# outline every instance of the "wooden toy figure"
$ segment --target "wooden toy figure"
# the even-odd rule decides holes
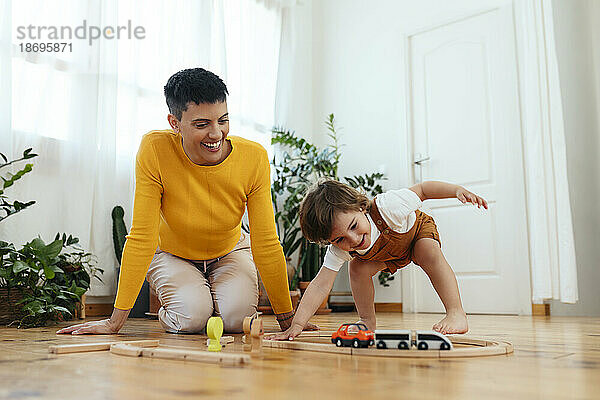
[[[209,340],[208,350],[216,352],[220,352],[222,347],[220,343],[220,339],[223,333],[223,320],[219,317],[211,317],[208,321],[206,326],[206,330]]]

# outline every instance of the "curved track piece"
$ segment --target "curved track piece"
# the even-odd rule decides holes
[[[467,357],[477,357],[509,354],[514,352],[513,346],[510,342],[472,338],[468,337],[457,337],[449,336],[449,338],[455,346],[453,350],[418,350],[414,348],[410,350],[365,348],[337,347],[332,344],[311,342],[307,340],[281,341],[267,340],[263,340],[263,347],[280,348],[298,350],[312,351],[347,354],[361,356],[391,357],[402,358],[444,358]]]

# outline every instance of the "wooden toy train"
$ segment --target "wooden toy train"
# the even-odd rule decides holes
[[[370,331],[363,323],[348,323],[340,326],[337,331],[332,334],[331,341],[339,347],[346,346],[351,346],[355,348],[363,347],[367,347],[375,345],[379,349],[397,348],[401,350],[408,350],[413,346],[420,350],[450,350],[453,348],[452,343],[447,337],[437,331],[429,330],[425,331],[399,330],[393,330],[389,329]]]

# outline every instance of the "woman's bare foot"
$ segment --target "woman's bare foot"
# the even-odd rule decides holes
[[[466,314],[462,311],[450,312],[447,313],[446,317],[433,326],[433,330],[437,331],[443,334],[460,334],[468,332],[468,324]]]

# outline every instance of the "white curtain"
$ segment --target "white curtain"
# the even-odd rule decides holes
[[[550,0],[528,0],[515,3],[522,48],[521,54],[525,55],[521,63],[521,89],[524,126],[524,152],[526,175],[529,240],[532,280],[532,299],[535,304],[547,299],[556,299],[566,303],[575,303],[578,299],[577,273],[572,222],[568,186],[565,141],[561,97],[553,28],[552,6]]]
[[[277,2],[231,0],[143,1],[24,1],[3,2],[1,32],[0,106],[1,152],[14,158],[31,146],[40,157],[33,159],[34,171],[23,178],[7,194],[19,200],[37,200],[34,206],[5,220],[0,226],[0,238],[21,244],[39,235],[48,242],[59,231],[79,236],[82,246],[98,256],[100,267],[104,269],[104,285],[93,284],[90,296],[113,296],[116,287],[115,260],[112,240],[110,211],[117,204],[123,205],[126,213],[125,221],[129,228],[133,201],[133,163],[141,136],[150,130],[168,128],[163,87],[170,75],[184,68],[201,67],[211,70],[223,78],[229,89],[230,134],[248,137],[270,148],[270,131],[273,121],[281,21],[281,5]],[[96,40],[90,47],[86,40],[74,39],[72,53],[25,53],[20,51],[16,30],[18,26],[80,26],[84,19],[88,25],[110,26],[131,24],[145,28],[145,39]]]

